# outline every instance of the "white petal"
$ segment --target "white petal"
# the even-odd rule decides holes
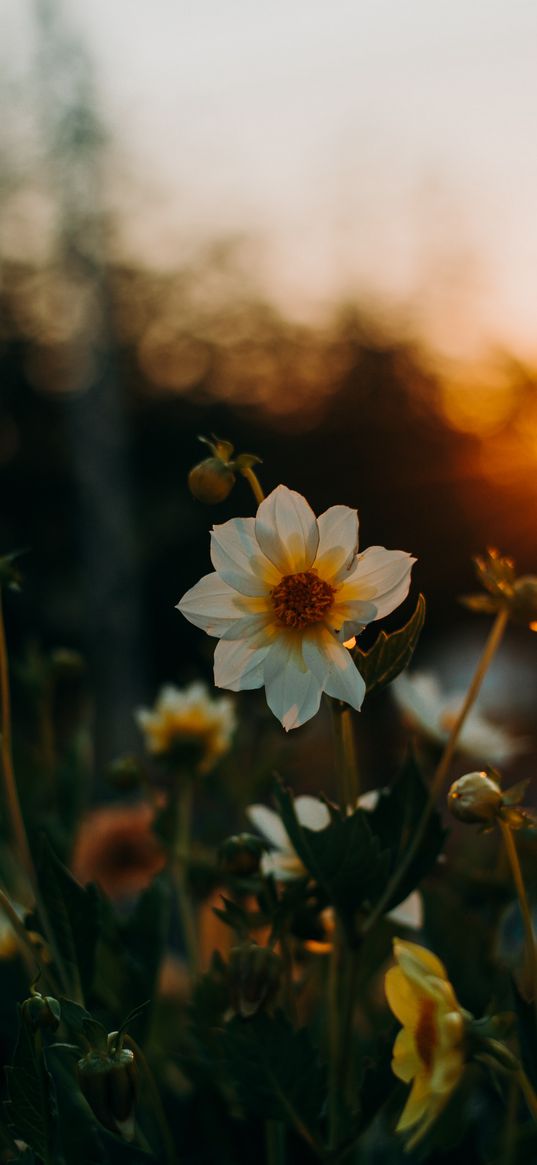
[[[373,789],[361,795],[358,800],[357,807],[366,811],[373,811],[376,807],[378,803],[380,795],[380,789]]]
[[[208,634],[218,637],[231,627],[234,621],[240,619],[245,613],[245,606],[241,596],[215,573],[202,577],[194,587],[187,591],[177,605],[177,609],[194,625],[204,630]]]
[[[369,601],[356,600],[347,602],[335,602],[333,606],[328,612],[327,620],[331,628],[335,633],[339,641],[343,643],[354,636],[358,636],[367,624],[377,619],[377,608],[375,604]]]
[[[419,930],[423,925],[423,900],[420,891],[413,891],[406,899],[387,915],[391,920],[407,927]]]
[[[215,648],[214,665],[214,680],[216,686],[236,691],[259,688],[263,683],[263,663],[269,647],[253,649],[243,640],[233,641],[228,641],[221,639]]]
[[[317,677],[324,691],[330,696],[345,701],[357,710],[361,708],[366,688],[365,682],[356,667],[348,650],[341,645],[327,629],[304,637],[302,647],[303,656],[307,665]]]
[[[264,646],[272,640],[274,634],[272,613],[254,613],[245,615],[234,622],[221,637],[227,640],[238,639],[247,639],[251,648]]]
[[[411,569],[415,559],[404,551],[389,551],[382,547],[370,547],[359,555],[354,566],[338,591],[337,601],[340,605],[356,599],[372,601],[376,608],[376,620],[388,614],[402,602],[409,590]]]
[[[275,640],[264,662],[264,678],[266,689],[267,702],[272,712],[281,722],[286,731],[300,726],[317,713],[319,708],[322,689],[315,675],[305,667],[300,650],[300,642],[290,635],[281,635]]]
[[[240,592],[246,595],[266,595],[270,589],[278,583],[280,576],[274,566],[261,551],[255,535],[255,520],[251,518],[236,518],[214,527],[211,533],[211,558],[213,565],[223,579]]]
[[[269,853],[263,853],[261,861],[261,869],[264,875],[271,875],[277,880],[281,882],[289,881],[303,876],[306,872],[305,868],[295,851],[290,849],[289,851],[278,850],[274,850]]]
[[[314,562],[319,543],[319,532],[315,515],[304,498],[298,493],[280,484],[259,506],[255,520],[255,530],[257,541],[263,552],[282,574],[296,573],[308,570]]]
[[[330,814],[327,805],[319,799],[306,794],[295,798],[294,805],[297,818],[300,824],[313,831],[320,831],[326,828],[330,823]]]
[[[330,508],[317,518],[319,533],[319,544],[315,562],[315,566],[322,578],[330,582],[338,581],[348,570],[356,556],[358,545],[358,516],[357,511],[341,504]]]
[[[292,850],[290,841],[281,819],[277,813],[263,804],[252,804],[245,809],[246,815],[255,828],[262,834],[265,839],[278,849],[283,850]]]

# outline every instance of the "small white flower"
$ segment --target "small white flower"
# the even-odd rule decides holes
[[[229,750],[232,736],[236,726],[235,712],[232,700],[226,697],[212,698],[205,684],[198,682],[181,689],[166,684],[160,691],[153,709],[138,709],[135,713],[135,719],[143,732],[148,751],[156,756],[168,754],[183,746],[194,746],[199,749],[198,772],[207,773],[220,757]]]
[[[464,693],[448,696],[443,694],[435,678],[429,674],[416,672],[412,675],[404,674],[397,678],[392,687],[397,704],[412,726],[428,738],[441,744],[445,744],[460,712],[464,699]],[[528,748],[528,741],[524,738],[515,738],[473,707],[468,715],[460,734],[457,746],[461,753],[481,761],[501,765]]]
[[[405,552],[373,546],[358,555],[358,517],[356,511],[344,506],[333,506],[317,519],[304,497],[279,485],[260,505],[255,518],[236,518],[212,529],[211,556],[215,571],[201,579],[176,605],[189,621],[219,639],[215,652],[214,667],[215,685],[237,691],[265,686],[268,705],[287,731],[303,724],[318,712],[322,691],[360,709],[366,686],[344,643],[370,623],[390,613],[404,600],[409,588],[413,558]]]
[[[253,804],[246,809],[246,814],[253,825],[273,847],[271,851],[262,856],[262,871],[266,874],[272,874],[278,881],[287,881],[305,875],[305,869],[293,846],[280,817],[276,812],[261,804]],[[301,825],[316,832],[325,829],[330,823],[330,815],[326,804],[318,799],[309,795],[302,795],[295,798],[294,805],[296,816]],[[386,916],[409,928],[420,929],[423,921],[423,906],[421,894],[416,890]],[[380,791],[374,790],[359,798],[357,806],[367,811],[372,811],[376,806]]]

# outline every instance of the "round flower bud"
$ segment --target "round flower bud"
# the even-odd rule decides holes
[[[448,793],[448,806],[455,817],[466,823],[484,823],[488,824],[494,820],[502,806],[502,793],[498,784],[490,775],[483,771],[466,774],[452,784]]]
[[[61,1020],[61,1011],[59,1002],[54,997],[48,996],[44,997],[37,993],[25,1001],[22,1005],[25,1017],[27,1018],[32,1029],[36,1031],[39,1029],[48,1029],[54,1031],[58,1028]]]
[[[235,475],[226,463],[220,457],[210,457],[193,467],[190,471],[188,477],[188,484],[191,492],[196,499],[206,504],[216,504],[225,500],[230,493],[235,483]]]
[[[228,981],[233,1011],[243,1019],[250,1019],[263,1008],[269,1007],[274,1001],[278,993],[282,977],[282,960],[275,952],[266,947],[261,947],[254,943],[246,942],[231,949],[228,967]]]
[[[221,844],[219,851],[219,859],[221,868],[226,874],[238,877],[249,877],[259,873],[261,858],[265,848],[265,843],[259,838],[247,833],[242,833],[228,838]]]
[[[109,783],[115,788],[122,791],[131,791],[139,788],[142,779],[142,775],[140,763],[135,757],[127,756],[116,758],[107,768],[106,776]]]
[[[537,576],[526,575],[521,577],[515,582],[513,590],[514,591],[513,598],[511,603],[513,616],[518,622],[534,624],[537,619]]]

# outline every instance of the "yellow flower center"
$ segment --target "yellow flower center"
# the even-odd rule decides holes
[[[414,1033],[416,1048],[420,1058],[428,1071],[431,1069],[437,1042],[437,1031],[435,1019],[436,1005],[432,999],[425,998],[420,1002],[420,1013]]]
[[[309,625],[321,622],[334,601],[335,589],[311,570],[294,574],[285,575],[271,593],[272,602],[277,621],[282,627],[302,629]]]

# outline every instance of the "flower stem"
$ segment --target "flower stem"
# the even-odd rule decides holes
[[[37,885],[37,880],[19,800],[12,759],[11,738],[11,710],[8,659],[2,605],[2,598],[0,589],[0,690],[1,712],[1,759],[7,807],[14,839],[22,866],[34,891]]]
[[[359,777],[351,709],[346,706],[341,706],[339,701],[330,699],[334,733],[336,773],[339,800],[341,809],[345,812],[349,808],[354,810],[360,793]]]
[[[248,482],[251,488],[258,506],[265,499],[265,495],[258,478],[252,468],[248,467],[241,470],[242,474]]]
[[[334,1150],[338,1140],[339,1111],[340,1055],[340,1016],[339,1001],[341,946],[341,940],[337,923],[336,924],[329,966],[328,983],[328,1006],[327,1010],[329,1062],[328,1099],[329,1143],[330,1148]]]
[[[171,861],[171,871],[189,966],[192,978],[198,973],[198,941],[188,882],[188,867],[190,851],[190,842],[193,790],[191,781],[181,774],[182,786],[177,799],[178,822],[174,850]]]
[[[444,751],[434,776],[430,791],[430,800],[433,801],[435,797],[441,790],[450,767],[459,737],[467,717],[478,695],[487,671],[500,644],[508,621],[508,609],[502,609],[498,613],[492,627],[484,649],[467,692],[465,699],[451,732]]]
[[[274,1120],[267,1120],[265,1124],[266,1165],[285,1165],[286,1154],[285,1151],[285,1127],[282,1122]]]
[[[535,999],[537,987],[537,943],[532,921],[531,910],[526,891],[518,854],[510,825],[500,817],[497,817],[498,824],[501,831],[506,852],[516,889],[523,921],[525,940],[525,957],[526,967],[532,999]]]
[[[375,908],[364,925],[363,934],[369,932],[384,912],[412,863],[421,844],[438,795],[440,794],[451,764],[462,728],[479,692],[487,671],[502,639],[508,620],[507,608],[498,612],[471,682],[462,707],[453,727],[430,786],[428,800],[411,841],[400,864],[393,874]]]
[[[537,1123],[537,1096],[532,1085],[523,1069],[519,1068],[516,1076],[528,1108],[535,1122]]]

